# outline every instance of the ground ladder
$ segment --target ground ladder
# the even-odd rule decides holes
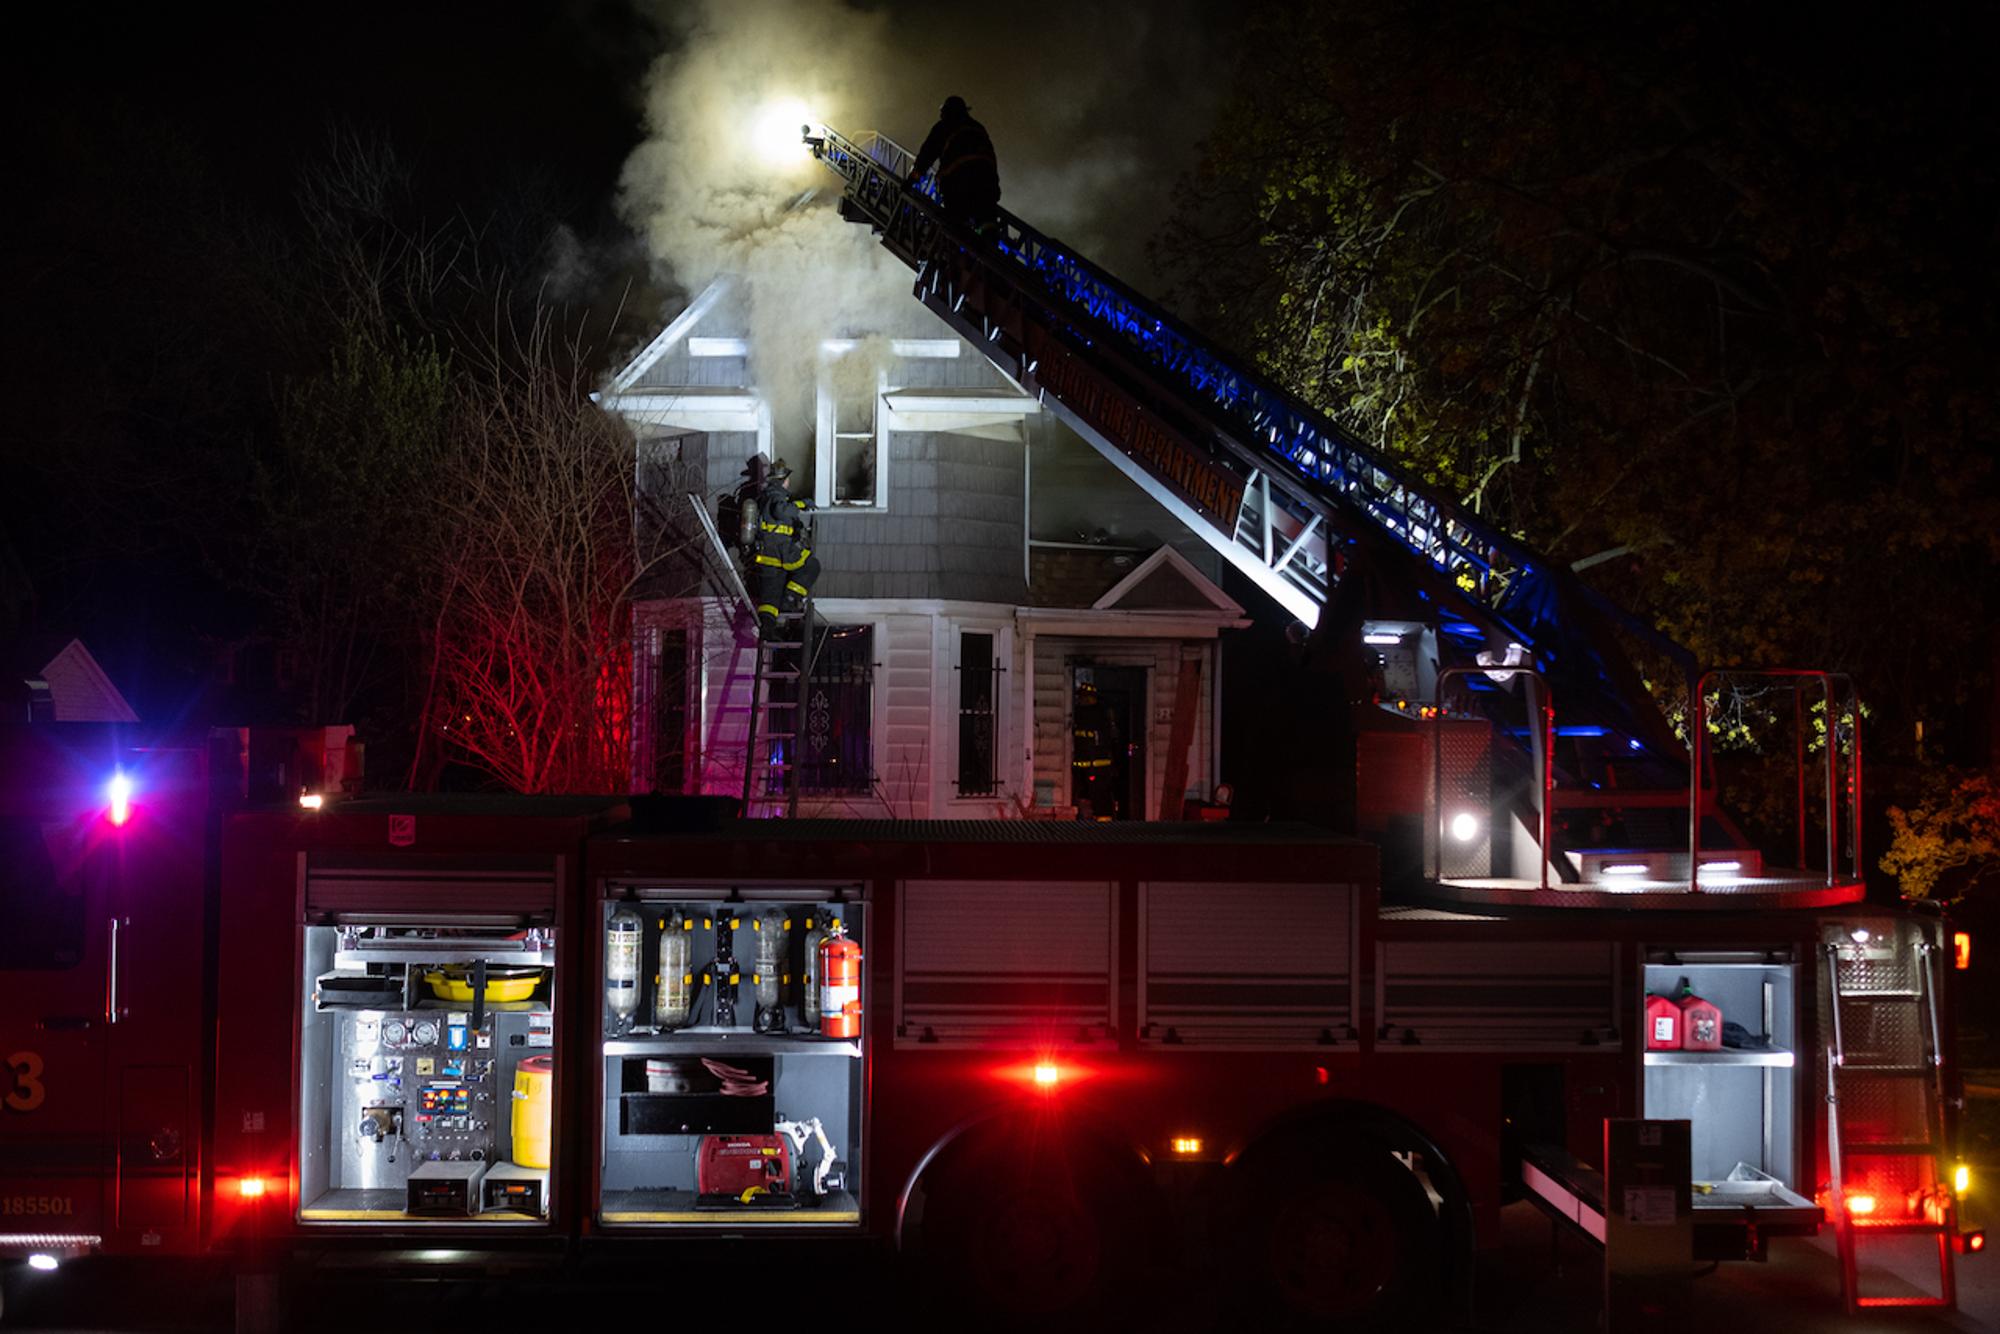
[[[1867,924],[1830,923],[1822,945],[1830,1023],[1826,1060],[1826,1091],[1831,1200],[1847,1309],[1956,1305],[1953,1244],[1957,1231],[1955,1184],[1947,1157],[1943,1045],[1939,1024],[1940,951],[1921,923],[1886,920]],[[1900,1236],[1929,1237],[1936,1242],[1940,1284],[1937,1294],[1864,1294],[1859,1269],[1865,1247]]]
[[[798,609],[780,611],[774,634],[759,634],[757,608],[736,561],[700,494],[686,496],[708,541],[708,556],[739,607],[739,623],[745,616],[756,639],[748,699],[739,707],[746,714],[741,803],[745,814],[782,802],[788,818],[797,818],[800,789],[800,725],[811,669],[825,636],[809,592]]]

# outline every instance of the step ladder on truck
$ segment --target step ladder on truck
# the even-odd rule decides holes
[[[1917,922],[1870,923],[1866,925],[1829,924],[1823,944],[1828,1026],[1824,1057],[1830,1209],[1836,1231],[1845,1300],[1850,1314],[1866,1307],[1953,1307],[1956,1302],[1954,1249],[1960,1235],[1957,1199],[1967,1185],[1949,1150],[1944,1055],[1946,1047],[1940,1021],[1940,949]],[[1934,1239],[1939,1283],[1935,1294],[1873,1294],[1862,1291],[1860,1268],[1866,1252],[1899,1235]]]

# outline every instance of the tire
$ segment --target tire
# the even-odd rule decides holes
[[[1418,1329],[1438,1299],[1440,1228],[1436,1213],[1419,1179],[1385,1150],[1359,1150],[1331,1159],[1294,1145],[1287,1151],[1266,1151],[1238,1162],[1240,1177],[1231,1193],[1230,1233],[1238,1240],[1235,1267],[1243,1301],[1272,1327],[1286,1331]]]
[[[975,1328],[1014,1330],[1120,1327],[1145,1286],[1143,1266],[1155,1237],[1150,1183],[1113,1150],[1079,1144],[1073,1154],[1056,1144],[1030,1156],[1006,1141],[992,1139],[957,1147],[923,1174],[921,1220],[904,1242],[904,1259],[945,1308],[972,1321]]]

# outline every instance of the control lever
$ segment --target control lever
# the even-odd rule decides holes
[[[392,1106],[376,1105],[364,1109],[357,1130],[358,1135],[364,1139],[371,1138],[379,1146],[387,1140],[401,1141],[403,1117],[401,1109]],[[388,1162],[395,1162],[395,1144],[392,1142],[388,1156]]]

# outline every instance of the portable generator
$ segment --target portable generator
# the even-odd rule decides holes
[[[704,1201],[736,1204],[777,1203],[790,1200],[793,1192],[792,1148],[785,1137],[776,1134],[706,1135],[700,1142],[697,1154],[697,1191]]]

